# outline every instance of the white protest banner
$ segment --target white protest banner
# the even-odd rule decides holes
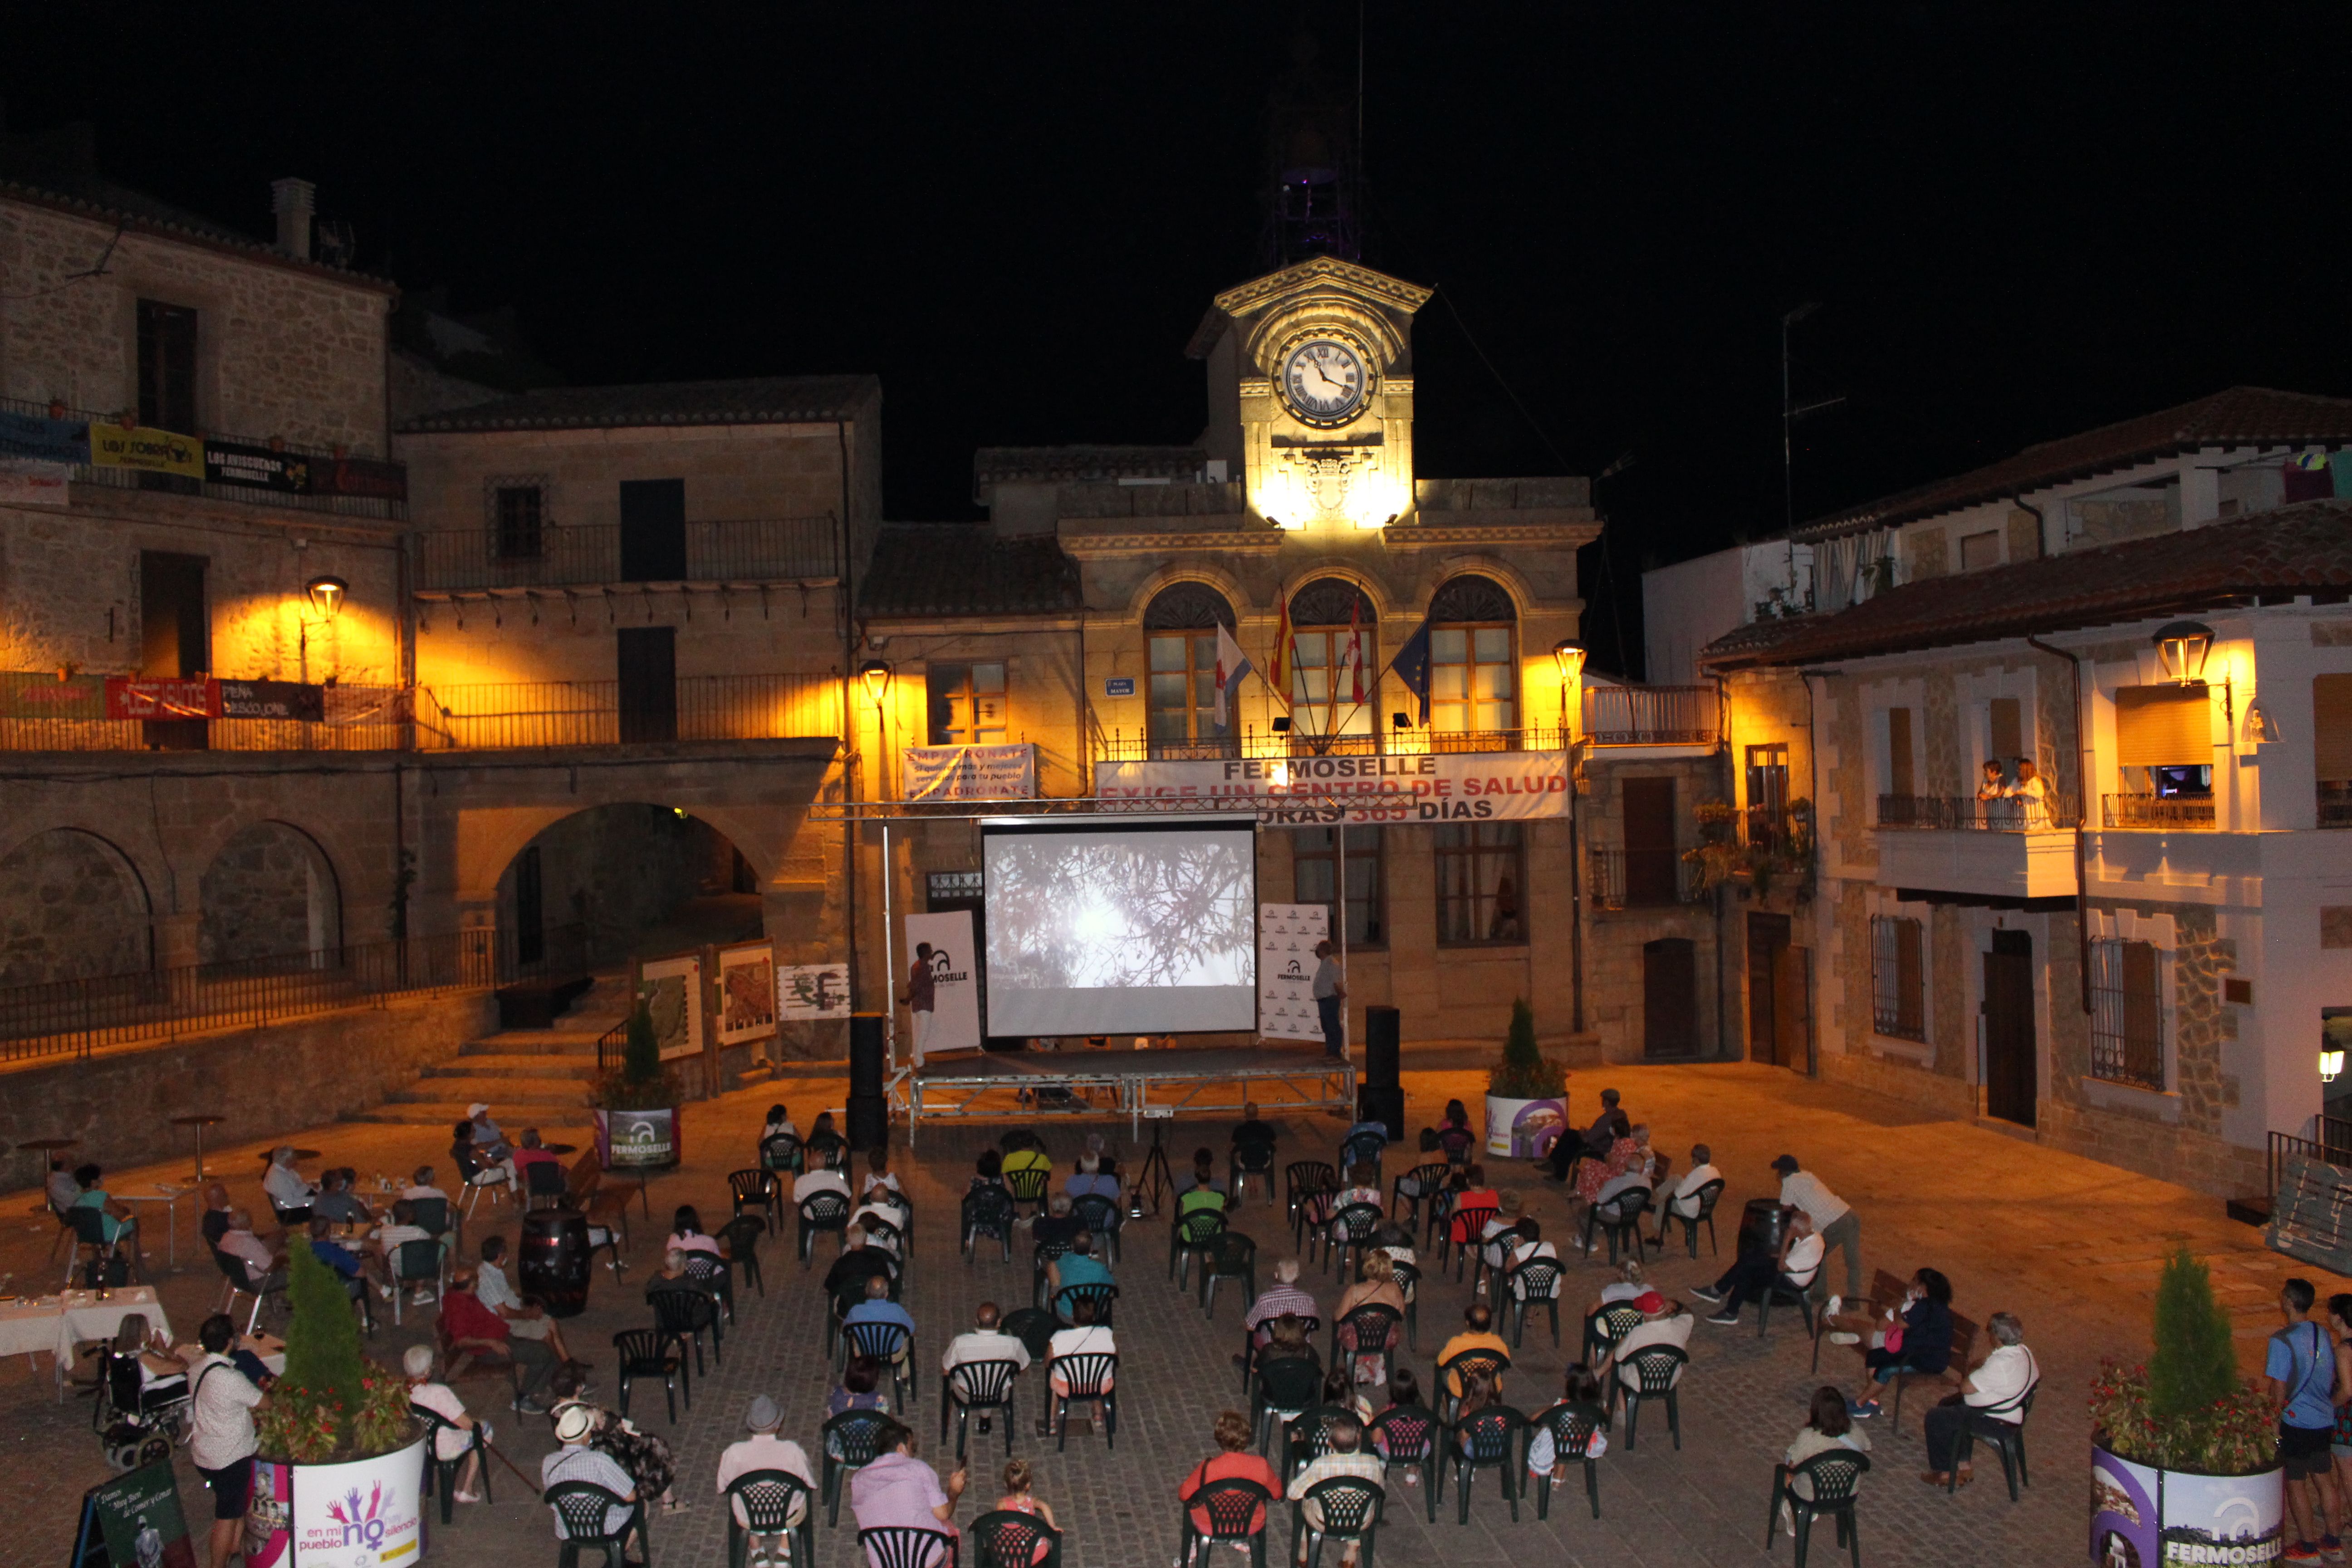
[[[920,1031],[910,1045],[909,1058],[919,1062],[923,1057],[947,1051],[980,1048],[982,1044],[977,980],[977,956],[971,910],[909,915],[904,919],[910,975],[913,963],[928,962],[931,973],[933,1009],[928,1025],[916,1025]],[[926,958],[917,952],[925,943],[931,949]],[[900,993],[906,989],[907,976],[898,977]]]
[[[1003,800],[1033,798],[1035,794],[1034,746],[1024,743],[905,748],[900,752],[903,794],[907,800]]]
[[[1318,961],[1313,949],[1328,935],[1328,909],[1323,905],[1264,903],[1259,908],[1259,1033],[1263,1038],[1323,1041],[1323,1036],[1312,985]]]
[[[1565,751],[1438,752],[1425,755],[1359,755],[1096,763],[1096,793],[1107,810],[1150,810],[1196,805],[1203,809],[1254,809],[1262,826],[1418,823],[1564,817],[1568,815],[1569,761]]]
[[[843,1019],[851,1016],[847,968],[845,962],[822,964],[779,965],[776,972],[780,1017],[786,1021]]]
[[[66,507],[68,503],[68,482],[71,469],[65,464],[32,458],[0,458],[0,504]]]

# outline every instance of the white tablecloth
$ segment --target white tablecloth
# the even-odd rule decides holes
[[[61,1297],[0,1306],[0,1355],[47,1352],[56,1357],[60,1374],[71,1360],[76,1342],[111,1338],[125,1314],[145,1314],[151,1328],[169,1339],[171,1331],[167,1317],[152,1286],[114,1289],[102,1303],[89,1291],[72,1291]]]

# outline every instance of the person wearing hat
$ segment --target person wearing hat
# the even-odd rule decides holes
[[[1785,1152],[1777,1157],[1771,1167],[1781,1176],[1780,1204],[1802,1210],[1825,1247],[1833,1245],[1842,1247],[1847,1280],[1846,1295],[1858,1298],[1864,1292],[1861,1263],[1858,1215],[1815,1175],[1802,1171],[1795,1156]]]
[[[751,1398],[745,1417],[746,1436],[722,1450],[717,1468],[717,1489],[722,1496],[740,1477],[758,1471],[782,1471],[793,1476],[814,1491],[815,1484],[806,1455],[796,1442],[778,1436],[782,1416],[776,1402],[764,1393]],[[775,1568],[785,1561],[785,1535],[755,1533],[749,1538],[747,1568]],[[795,1497],[786,1524],[796,1527],[806,1514],[807,1496]],[[750,1520],[740,1499],[730,1500],[737,1525],[749,1527]]]
[[[505,1138],[502,1131],[490,1116],[488,1103],[477,1101],[468,1105],[467,1113],[473,1142],[481,1158],[488,1163],[504,1163],[510,1161],[514,1150]]]
[[[562,1447],[541,1460],[541,1493],[563,1482],[590,1482],[605,1489],[619,1500],[607,1509],[604,1525],[607,1534],[616,1534],[635,1525],[639,1514],[635,1482],[615,1459],[590,1446],[595,1428],[595,1412],[585,1405],[565,1406],[556,1417],[556,1436]],[[555,1517],[556,1539],[563,1539],[562,1519]],[[643,1532],[635,1532],[641,1554],[644,1550]]]

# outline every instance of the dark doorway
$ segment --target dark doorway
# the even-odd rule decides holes
[[[140,555],[141,675],[160,679],[196,677],[209,672],[210,654],[205,588],[207,557],[143,550]],[[149,721],[142,725],[144,743],[151,749],[206,749],[208,723],[203,719]]]
[[[1748,1016],[1748,1038],[1749,1059],[1767,1063],[1778,1061],[1775,972],[1779,955],[1789,949],[1791,927],[1789,916],[1751,911],[1747,918],[1747,969]]]
[[[1671,777],[1629,777],[1622,781],[1623,831],[1625,850],[1625,897],[1629,907],[1654,907],[1675,903],[1680,865],[1675,845],[1675,784]]]
[[[520,965],[534,965],[543,961],[545,953],[544,910],[541,852],[536,844],[526,847],[517,860],[514,871],[514,897],[516,932],[515,958]]]
[[[688,576],[686,537],[685,482],[682,479],[621,481],[619,488],[621,520],[621,574],[625,581],[681,581]]]
[[[1998,930],[1991,933],[1991,948],[1983,955],[1986,1102],[1988,1115],[2030,1127],[2037,1124],[2037,1057],[2032,986],[2033,967],[2032,934],[2023,931]]]
[[[677,698],[674,627],[657,626],[618,630],[618,672],[619,740],[623,744],[676,741],[677,737]]]
[[[138,302],[137,342],[139,366],[138,417],[143,426],[185,434],[196,432],[198,426],[195,405],[196,363],[199,317],[196,310],[143,299]]]
[[[1698,1051],[1696,944],[1687,938],[1665,938],[1650,941],[1643,945],[1643,1050],[1647,1058],[1683,1058],[1696,1056]]]

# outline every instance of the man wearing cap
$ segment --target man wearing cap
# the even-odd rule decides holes
[[[504,1137],[502,1131],[489,1115],[489,1105],[486,1102],[474,1102],[467,1107],[467,1117],[472,1125],[471,1137],[476,1149],[486,1162],[501,1163],[509,1162],[514,1152]]]
[[[782,1471],[792,1475],[814,1491],[816,1485],[807,1458],[798,1443],[778,1436],[782,1417],[776,1402],[763,1393],[751,1400],[744,1421],[749,1436],[723,1449],[717,1468],[717,1489],[722,1496],[740,1477],[760,1471]],[[779,1534],[751,1534],[747,1568],[781,1564],[785,1559],[785,1536]],[[806,1515],[807,1495],[796,1495],[786,1518],[787,1526],[798,1526]],[[730,1500],[736,1524],[748,1528],[750,1521],[740,1498]]]
[[[595,1429],[595,1408],[583,1403],[565,1405],[556,1420],[556,1435],[562,1447],[541,1460],[541,1492],[565,1482],[590,1482],[605,1489],[619,1500],[606,1509],[604,1526],[607,1535],[627,1530],[639,1518],[635,1479],[610,1456],[588,1446]],[[565,1539],[562,1515],[555,1515],[556,1539]],[[641,1531],[635,1531],[641,1554],[645,1544]]]
[[[1801,1171],[1795,1156],[1784,1152],[1773,1162],[1773,1168],[1781,1177],[1780,1204],[1802,1210],[1825,1247],[1833,1245],[1842,1247],[1847,1279],[1847,1296],[1861,1296],[1864,1289],[1860,1253],[1858,1215],[1815,1175]]]

